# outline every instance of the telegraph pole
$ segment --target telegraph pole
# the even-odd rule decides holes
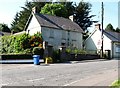
[[[102,3],[102,7],[101,8],[102,10],[101,19],[102,17],[101,22],[101,28],[102,26],[101,33],[101,37],[102,43],[101,48],[102,54],[101,52],[102,56],[102,58],[104,53],[103,52],[103,24],[104,16],[104,12],[103,1]]]

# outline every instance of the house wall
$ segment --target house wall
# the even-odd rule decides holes
[[[103,50],[105,53],[105,50],[110,50],[110,55],[112,56],[110,56],[112,59],[113,55],[112,42],[109,38],[104,35],[102,36],[104,36],[103,41]]]
[[[113,45],[113,58],[115,58],[120,59],[120,43],[118,43],[114,42]]]
[[[33,13],[33,16],[30,22],[26,31],[28,34],[28,30],[30,35],[34,35],[35,33],[40,32],[41,34],[41,27],[36,18],[34,15]]]
[[[88,38],[85,42],[85,49],[89,51],[89,50],[92,51],[99,49],[101,49],[101,34],[99,30],[97,30],[93,33],[95,34],[92,34],[92,36]]]
[[[96,49],[96,51],[101,49],[102,42],[101,39],[101,31],[100,30],[96,30],[92,36],[87,39],[85,43],[85,47],[87,51],[95,51]],[[103,49],[105,53],[105,50],[112,50],[112,49],[111,40],[109,38],[104,35],[102,36],[104,36],[103,41]],[[112,51],[111,52],[111,57],[112,55]]]
[[[61,44],[64,43],[65,43],[66,48],[67,47],[70,46],[71,47],[75,47],[79,49],[83,48],[82,47],[82,34],[78,32],[70,32],[72,31],[69,32],[64,30],[54,29],[55,28],[42,27],[42,34],[44,41],[47,41],[49,45],[55,46],[53,47],[56,49],[60,48]]]

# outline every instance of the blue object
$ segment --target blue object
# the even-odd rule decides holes
[[[39,64],[40,55],[33,55],[34,66],[35,65],[39,65],[40,63]]]

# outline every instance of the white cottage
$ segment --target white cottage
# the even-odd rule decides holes
[[[105,50],[110,50],[111,59],[112,58],[120,58],[120,33],[112,32],[103,30],[103,50],[105,53]],[[86,39],[85,43],[85,47],[87,51],[99,51],[101,48],[102,43],[101,42],[101,33],[100,24],[96,24],[95,27],[94,31],[92,32],[90,36]]]
[[[82,49],[82,35],[83,31],[79,25],[69,19],[68,19],[61,17],[53,16],[49,15],[45,15],[38,13],[35,12],[37,11],[33,11],[31,15],[32,16],[30,16],[25,28],[25,31],[31,35],[35,34],[35,33],[39,32],[41,33],[44,40],[44,41],[48,42],[48,45],[52,46],[56,49],[58,49],[62,44],[62,46],[71,47],[75,47],[79,49]]]

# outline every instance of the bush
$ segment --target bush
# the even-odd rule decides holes
[[[72,50],[73,49],[67,48],[66,50],[66,54],[67,53],[71,54],[69,53],[77,54],[85,54],[88,53],[84,50],[80,49],[76,49],[76,48]]]
[[[31,35],[31,39],[29,41],[30,46],[33,47],[38,47],[38,46],[42,48],[43,38],[42,40],[42,36],[38,31],[38,33],[33,35],[32,37]]]
[[[60,57],[59,50],[54,50],[53,53],[52,57],[53,55],[52,59],[53,57],[53,62],[56,63],[56,62],[60,62]]]
[[[2,36],[1,38],[2,42],[1,40],[2,44],[1,52],[0,53],[3,54],[32,54],[32,51],[34,47],[38,47],[38,46],[42,48],[42,44],[43,40],[42,42],[42,37],[40,33],[35,34],[32,36],[29,35],[25,33],[23,34],[16,35]]]
[[[42,48],[38,47],[34,47],[33,50],[33,54],[38,55],[40,55],[40,49]]]
[[[39,55],[43,56],[44,52],[44,49],[39,47],[34,47],[32,53],[35,55]]]
[[[120,86],[120,80],[115,80],[117,81],[113,82],[111,87],[109,88],[119,88]]]

